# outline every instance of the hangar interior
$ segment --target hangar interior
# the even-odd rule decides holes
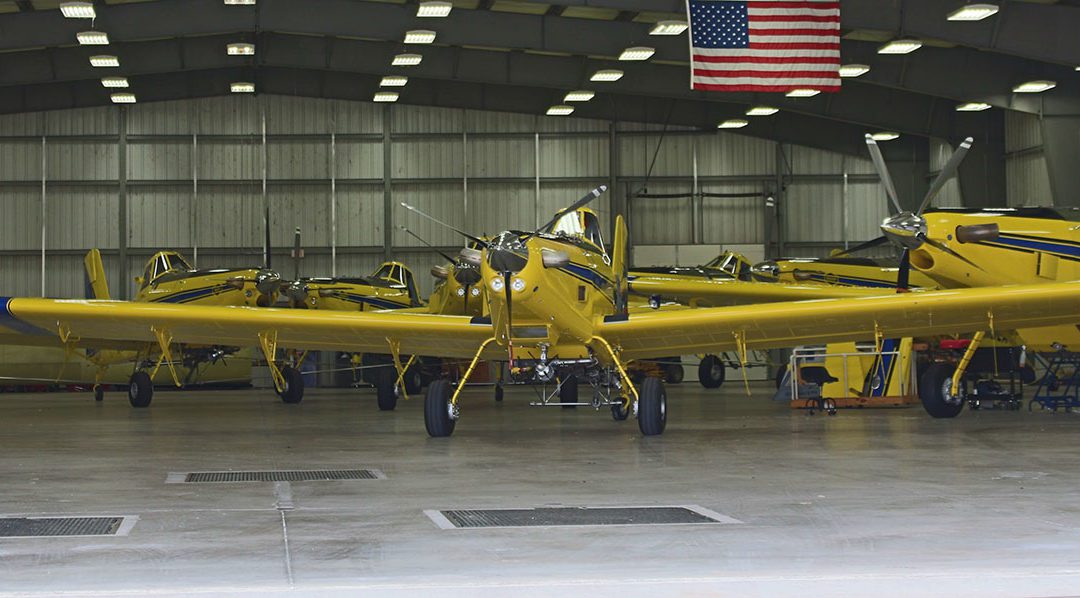
[[[1002,0],[984,20],[958,23],[946,17],[971,2],[928,0],[840,1],[841,62],[869,69],[843,81],[843,91],[800,98],[768,93],[691,91],[687,34],[649,35],[660,23],[686,22],[687,3],[679,0],[452,0],[94,0],[0,0],[0,296],[19,298],[91,299],[84,255],[97,248],[113,300],[134,300],[147,262],[161,250],[178,251],[197,269],[271,268],[285,279],[369,276],[388,260],[412,269],[420,298],[429,298],[444,282],[431,274],[466,244],[454,228],[487,239],[505,230],[531,231],[599,184],[608,190],[591,203],[611,252],[620,215],[627,221],[629,268],[698,266],[729,249],[756,263],[783,258],[823,258],[878,238],[896,212],[863,137],[875,133],[903,209],[919,213],[923,196],[943,171],[951,173],[930,209],[1080,208],[1080,4],[1072,0]],[[131,408],[112,382],[104,401],[93,401],[94,379],[30,378],[29,361],[76,359],[58,350],[46,358],[15,346],[0,347],[4,453],[0,458],[0,527],[44,517],[113,518],[108,536],[0,534],[0,593],[342,594],[618,593],[902,594],[1054,595],[1075,589],[1080,574],[1068,554],[1078,546],[1070,409],[1031,409],[1032,380],[1015,395],[1024,409],[970,409],[957,419],[931,419],[917,401],[898,409],[853,409],[817,418],[774,397],[790,355],[775,344],[754,354],[762,368],[726,348],[727,382],[715,390],[693,381],[707,350],[682,355],[687,381],[666,386],[674,418],[662,437],[576,409],[533,409],[535,388],[501,387],[502,365],[493,365],[461,394],[469,412],[454,438],[428,438],[423,392],[385,412],[367,384],[344,388],[313,377],[299,406],[278,401],[268,361],[236,355],[256,365],[240,389],[190,387],[158,393],[150,409]],[[490,529],[464,529],[465,513],[484,509],[597,510],[617,508],[678,510],[605,523],[501,523]],[[250,483],[188,484],[198,472],[264,475]],[[879,52],[885,43],[912,38],[923,47],[898,57]],[[896,260],[902,250],[884,242],[857,255]],[[91,6],[94,19],[64,18],[62,4]],[[976,142],[954,172],[949,158],[968,135]],[[444,18],[420,18],[417,12],[432,3],[451,7]],[[618,60],[625,48],[652,48],[647,61]],[[1063,265],[1080,245],[1074,226],[1066,235]],[[87,29],[108,34],[104,45],[75,41]],[[1012,91],[1025,82],[1053,82],[1042,94]],[[405,43],[415,30],[435,31],[435,43]],[[323,350],[319,367],[341,365],[340,351]],[[91,67],[89,57],[115,57],[120,66]],[[1064,265],[1040,282],[1068,282]],[[252,44],[251,55],[227,53],[230,44]],[[416,53],[423,62],[396,66],[396,57]],[[596,81],[594,72],[620,70],[615,81]],[[64,318],[47,319],[67,344]],[[13,301],[0,324],[20,319]],[[383,77],[406,77],[407,84],[388,88]],[[565,98],[576,89],[590,92],[584,102]],[[570,103],[572,115],[548,114]],[[412,213],[403,202],[446,224]],[[158,388],[172,385],[162,368]]]

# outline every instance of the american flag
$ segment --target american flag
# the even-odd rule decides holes
[[[814,89],[826,92],[838,92],[840,88],[840,5],[839,1],[817,0],[788,1],[778,0],[688,0],[692,62],[691,67],[691,88],[697,90],[739,92],[786,92],[795,89]]]

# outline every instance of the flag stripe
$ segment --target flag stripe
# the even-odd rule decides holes
[[[839,31],[839,21],[825,22],[809,22],[784,20],[761,22],[754,20],[753,27],[748,30],[752,34],[756,33],[769,32],[776,30],[797,29],[812,35],[819,35],[823,32]]]
[[[703,84],[746,85],[752,84],[756,85],[779,86],[784,85],[788,87],[783,91],[789,91],[796,88],[803,88],[822,89],[829,86],[839,86],[839,78],[817,78],[809,77],[805,78],[791,77],[770,77],[766,76],[760,77],[752,76],[750,77],[696,77],[696,81]]]
[[[829,72],[824,71],[806,70],[771,71],[765,70],[726,69],[722,70],[704,69],[694,69],[695,76],[702,78],[708,77],[717,78],[730,77],[735,78],[758,77],[776,77],[781,76],[795,78],[818,78],[827,77],[831,79],[839,79],[839,75],[833,75]]]
[[[765,52],[755,55],[742,55],[732,54],[714,55],[698,54],[702,50],[697,50],[692,59],[696,62],[721,63],[737,63],[792,64],[792,58],[778,55],[774,52]],[[839,67],[840,63],[839,53],[832,51],[816,51],[807,53],[799,58],[798,62],[801,67],[808,64],[831,64]]]
[[[772,8],[785,9],[805,9],[811,6],[817,9],[832,9],[839,10],[840,6],[840,2],[831,1],[819,2],[811,0],[792,1],[754,0],[746,2],[748,9]]]
[[[695,83],[694,89],[708,91],[733,92],[753,92],[786,93],[799,86],[784,82],[783,83],[774,85],[754,84],[721,84]],[[840,92],[840,85],[829,86],[822,85],[813,87],[823,92]]]
[[[813,23],[840,23],[840,19],[839,15],[755,15],[753,20],[756,25],[760,26],[764,23],[785,22],[795,22],[808,24]]]
[[[830,41],[834,39],[834,36],[828,34],[830,30],[816,29],[782,28],[752,28],[748,30],[752,41],[754,36],[768,37],[781,36],[804,37],[814,41]],[[833,30],[839,31],[838,27]]]
[[[692,64],[695,72],[714,70],[748,70],[781,73],[791,70],[791,66],[787,64],[736,62],[715,63],[696,61]],[[837,73],[836,63],[824,63],[820,64],[800,64],[798,68],[804,71],[812,71],[818,73]]]

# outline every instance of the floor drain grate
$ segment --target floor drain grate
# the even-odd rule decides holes
[[[384,475],[378,470],[370,469],[352,469],[348,470],[308,470],[286,471],[234,471],[169,473],[166,483],[226,483],[249,482],[283,482],[364,480],[385,479]]]
[[[105,536],[126,535],[126,531],[135,521],[125,526],[126,517],[20,517],[18,518],[0,518],[0,537],[9,538],[89,536]]]
[[[605,526],[660,525],[721,524],[741,523],[739,521],[701,507],[691,506],[626,507],[567,507],[512,509],[431,510],[424,512],[440,527],[446,529],[511,527]]]

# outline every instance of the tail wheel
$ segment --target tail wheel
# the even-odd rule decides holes
[[[284,381],[284,385],[279,395],[284,403],[291,404],[297,404],[302,401],[304,393],[304,383],[302,374],[298,369],[291,367],[286,367],[281,370]]]
[[[425,400],[425,423],[428,434],[432,437],[448,437],[453,433],[456,423],[456,409],[450,404],[451,392],[449,380],[441,379],[435,381],[429,386]]]
[[[649,377],[644,380],[639,389],[639,396],[638,419],[641,433],[646,436],[661,435],[666,427],[666,393],[662,381],[655,377]]]
[[[679,384],[684,380],[685,374],[683,366],[678,363],[670,363],[665,365],[664,371],[666,382],[673,384]]]
[[[150,376],[146,372],[138,371],[133,374],[129,381],[128,395],[131,406],[137,408],[144,408],[149,406],[152,400],[153,394],[153,385]]]
[[[398,400],[396,384],[396,373],[392,367],[381,367],[376,371],[374,376],[379,410],[384,411],[391,411],[395,409]]]
[[[948,364],[937,363],[928,367],[920,379],[920,400],[928,414],[936,418],[950,418],[955,417],[962,411],[966,394],[962,386],[958,389],[952,389],[952,377],[956,367]]]
[[[724,383],[726,377],[725,366],[716,355],[706,355],[699,365],[698,371],[699,381],[703,387],[711,389],[718,388]]]
[[[615,421],[624,421],[628,418],[631,411],[628,399],[624,397],[619,397],[619,402],[612,405],[611,408],[612,416]]]
[[[570,375],[562,382],[559,392],[559,398],[561,403],[578,403],[578,381],[576,376]],[[574,409],[577,405],[563,405],[563,409]]]

